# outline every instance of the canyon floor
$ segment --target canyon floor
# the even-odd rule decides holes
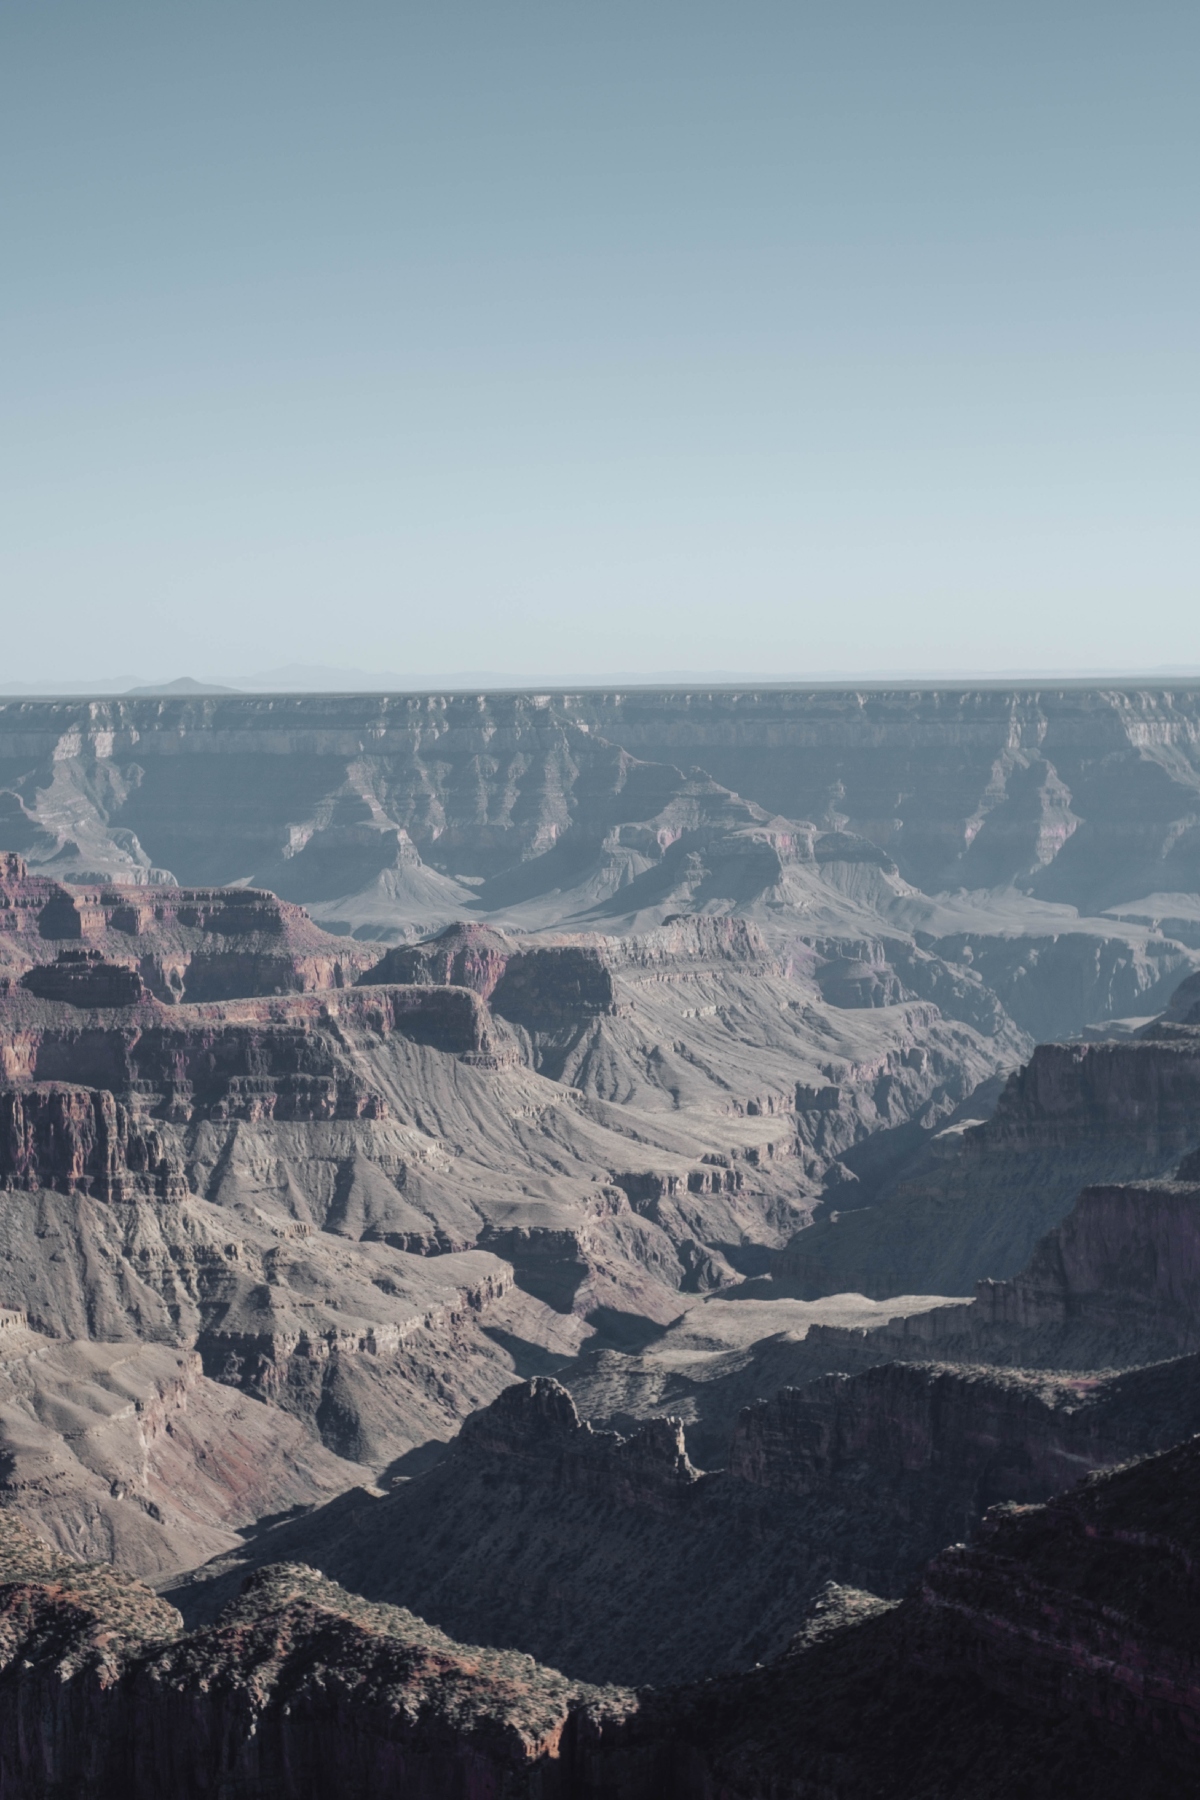
[[[758,1799],[1200,1792],[1199,1638],[1192,1601],[1200,1388],[1200,692],[1068,690],[145,699],[0,704],[0,1787],[14,1796],[417,1794]]]

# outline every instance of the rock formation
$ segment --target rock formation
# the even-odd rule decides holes
[[[307,922],[258,893],[222,895],[138,889],[140,964],[115,960],[114,941],[132,928],[110,895],[42,883],[11,863],[10,899],[38,953],[0,1001],[0,1304],[22,1311],[35,1331],[60,1342],[147,1343],[199,1355],[204,1382],[219,1384],[303,1427],[313,1452],[356,1465],[345,1481],[373,1482],[411,1454],[434,1450],[513,1378],[566,1362],[586,1339],[633,1343],[675,1317],[685,1296],[738,1282],[737,1262],[770,1252],[806,1214],[831,1151],[913,1118],[940,1118],[995,1068],[1001,1045],[916,1004],[858,1014],[827,1008],[803,970],[790,974],[752,926],[733,920],[680,920],[638,939],[583,938],[537,946],[497,933],[473,963],[441,943],[404,952],[355,947],[369,978],[297,992],[201,1002],[160,998],[138,970],[162,964],[181,931],[246,937],[245,911],[294,952]],[[101,1511],[128,1567],[157,1570],[172,1562],[179,1533],[127,1484]],[[89,1480],[66,1459],[52,1529],[63,1548],[92,1543],[82,1523],[95,1503]],[[795,1099],[832,1074],[840,1079],[838,1107],[812,1132]],[[41,935],[48,906],[71,915],[84,942]]]
[[[346,1498],[217,1562],[171,1594],[189,1618],[208,1617],[249,1565],[277,1558],[306,1561],[371,1599],[405,1605],[458,1637],[518,1647],[594,1681],[665,1682],[744,1667],[784,1649],[805,1606],[828,1578],[898,1596],[938,1547],[969,1532],[994,1502],[1044,1500],[1089,1468],[1112,1466],[1200,1429],[1200,1356],[1122,1375],[1065,1377],[935,1364],[890,1364],[785,1390],[741,1414],[723,1472],[705,1474],[690,1464],[678,1420],[650,1418],[628,1437],[597,1431],[580,1419],[566,1389],[544,1378],[511,1389],[465,1423],[447,1459],[384,1498]]]
[[[253,889],[182,889],[177,886],[101,884],[93,887],[71,886],[31,873],[23,858],[10,852],[0,858],[0,980],[15,981],[40,997],[87,1007],[123,1006],[137,1001],[146,990],[165,1003],[311,991],[350,985],[378,954],[327,935],[299,907],[279,901],[273,894]]]
[[[1003,1278],[1019,1271],[1042,1234],[1061,1219],[1082,1186],[1164,1176],[1200,1143],[1200,1027],[1168,1023],[1117,1042],[1039,1045],[1028,1063],[1012,1075],[990,1119],[936,1136],[905,1178],[876,1194],[874,1206],[834,1211],[792,1241],[781,1262],[781,1276],[812,1295],[855,1289],[877,1297],[914,1291],[967,1292],[980,1277]]]
[[[412,940],[458,918],[531,927],[643,928],[675,913],[752,913],[774,935],[822,944],[830,996],[851,1007],[889,995],[962,1002],[968,1023],[995,1007],[1038,1037],[1073,1033],[1100,1018],[1158,1013],[1200,946],[1195,894],[1196,697],[1192,692],[994,689],[860,693],[804,690],[322,697],[193,696],[0,705],[0,818],[10,846],[55,879],[157,894],[168,871],[185,884],[252,883],[313,907],[341,932]],[[191,997],[218,998],[230,988],[204,987],[196,970]]]
[[[209,1628],[181,1636],[177,1613],[142,1586],[105,1568],[67,1563],[14,1522],[0,1516],[0,1775],[14,1800],[67,1791],[90,1800],[154,1800],[165,1791],[196,1800],[233,1779],[242,1793],[312,1800],[332,1791],[360,1800],[390,1784],[421,1796],[472,1793],[531,1800],[705,1800],[716,1792],[750,1800],[801,1800],[820,1792],[860,1800],[884,1791],[902,1800],[949,1792],[973,1800],[1018,1791],[1036,1800],[1068,1795],[1145,1799],[1194,1787],[1197,1715],[1197,1446],[1190,1444],[1080,1487],[1048,1506],[998,1508],[974,1545],[943,1551],[899,1607],[839,1588],[827,1589],[783,1655],[758,1669],[694,1687],[643,1691],[588,1687],[516,1653],[465,1647],[399,1608],[368,1604],[300,1564],[265,1567]]]
[[[1025,1269],[1007,1282],[980,1281],[973,1302],[933,1308],[852,1338],[884,1355],[936,1354],[1056,1367],[1089,1367],[1147,1363],[1200,1350],[1200,1185],[1192,1179],[1091,1187],[1081,1192],[1066,1219],[1039,1242]],[[838,1329],[815,1326],[812,1348],[845,1341]],[[1200,1173],[1194,1156],[1183,1164],[1181,1173]]]
[[[182,1199],[188,1192],[181,1162],[172,1156],[159,1132],[150,1125],[138,1130],[131,1122],[129,1110],[106,1091],[37,1083],[0,1092],[0,1188],[34,1191],[45,1189],[64,1194],[90,1194],[107,1201],[129,1199],[137,1195],[160,1199]]]
[[[1200,1236],[1200,1153],[1191,1154],[1173,1179],[1085,1188],[1065,1218],[1036,1245],[1025,1268],[1007,1282],[981,1281],[973,1301],[945,1303],[908,1296],[897,1302],[897,1317],[888,1318],[889,1303],[848,1295],[817,1302],[784,1300],[769,1282],[745,1285],[764,1299],[711,1296],[636,1356],[597,1350],[583,1356],[565,1376],[587,1416],[629,1431],[644,1419],[670,1412],[683,1416],[689,1450],[706,1468],[723,1465],[730,1433],[743,1407],[828,1374],[852,1374],[900,1359],[1033,1370],[1089,1372],[1153,1365],[1175,1370],[1200,1348],[1200,1279],[1196,1265]]]
[[[1196,697],[1188,692],[952,691],[271,698],[216,694],[0,705],[0,1633],[0,1786],[6,1794],[375,1793],[760,1800],[1186,1791],[1195,1650],[1165,1601],[1164,1567],[1191,1568],[1188,1453],[1079,1487],[1078,1478],[1189,1438],[1200,1423],[1200,1027]],[[178,1598],[194,1630],[127,1577],[139,1572]]]
[[[0,1507],[0,1522],[16,1516],[68,1555],[108,1563],[151,1579],[175,1578],[199,1557],[232,1551],[260,1519],[324,1503],[362,1478],[362,1469],[327,1452],[297,1417],[204,1376],[200,1355],[159,1343],[49,1340],[20,1321],[5,1331],[0,1367]]]

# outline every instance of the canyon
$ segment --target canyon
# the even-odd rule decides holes
[[[1093,1793],[1189,1791],[1196,1641],[1160,1570],[1191,1567],[1200,1374],[1200,689],[996,688],[0,700],[0,1772],[11,1794],[347,1793],[740,1797],[910,1794]]]

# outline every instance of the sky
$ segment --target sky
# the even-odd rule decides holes
[[[1200,664],[1200,107],[1200,7],[1065,0],[738,0],[420,0],[2,0],[0,21],[0,684],[227,678],[298,664],[424,678],[470,669],[517,681],[678,671],[789,677],[1143,669]]]

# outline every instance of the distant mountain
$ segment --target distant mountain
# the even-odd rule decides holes
[[[230,694],[239,690],[226,686],[201,682],[189,677],[181,677],[170,682],[134,687],[127,690],[130,695],[139,697],[203,695],[210,694]]]

